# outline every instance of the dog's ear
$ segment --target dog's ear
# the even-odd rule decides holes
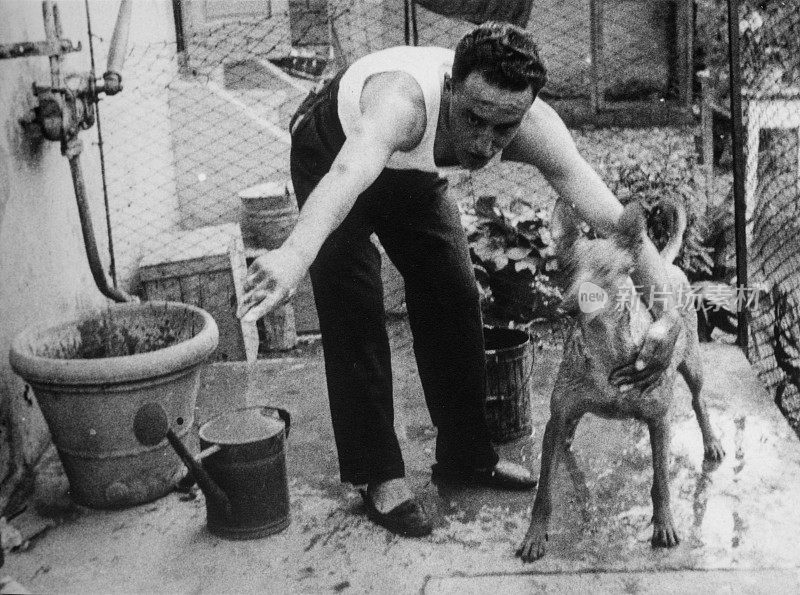
[[[646,233],[646,214],[642,205],[637,201],[632,201],[625,206],[622,214],[618,222],[617,230],[614,236],[617,244],[622,248],[633,251],[635,254],[640,249]]]
[[[562,270],[568,270],[572,265],[574,261],[574,252],[573,248],[575,243],[580,236],[578,224],[573,208],[562,199],[556,200],[551,219],[551,235],[553,239],[559,266]]]
[[[674,198],[666,197],[659,200],[656,204],[648,219],[648,227],[658,236],[666,236],[667,240],[665,244],[661,249],[661,256],[666,262],[671,263],[676,259],[681,249],[687,222],[685,206]]]

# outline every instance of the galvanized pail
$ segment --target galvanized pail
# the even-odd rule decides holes
[[[216,416],[201,426],[199,432],[201,450],[216,446],[220,449],[203,459],[203,468],[226,495],[230,504],[229,515],[224,504],[212,498],[206,499],[208,529],[214,534],[231,539],[251,539],[263,537],[284,530],[290,523],[289,495],[284,446],[290,427],[290,414],[282,409],[265,406],[253,406],[239,409]]]
[[[485,408],[485,415],[492,442],[502,443],[530,435],[532,431],[531,398],[531,376],[533,368],[534,357],[529,335],[525,332],[520,330],[496,327],[484,327],[487,385]]]

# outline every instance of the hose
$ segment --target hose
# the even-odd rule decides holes
[[[90,269],[96,285],[103,295],[117,302],[137,302],[137,298],[109,285],[101,263],[94,233],[91,216],[86,197],[85,186],[79,159],[79,152],[68,157],[78,209],[84,243]]]

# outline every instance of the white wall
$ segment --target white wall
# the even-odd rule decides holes
[[[0,253],[0,437],[0,507],[13,487],[13,469],[33,464],[49,442],[49,435],[30,391],[10,369],[7,356],[12,338],[27,325],[53,323],[109,303],[96,288],[87,265],[68,162],[60,153],[60,144],[27,135],[18,121],[33,107],[31,84],[50,85],[48,57],[29,57],[0,60]],[[144,107],[152,116],[151,125],[165,132],[152,138],[146,147],[133,147],[145,156],[131,170],[130,189],[112,197],[113,216],[126,217],[129,209],[141,209],[142,194],[162,209],[150,209],[153,218],[169,223],[170,196],[151,195],[137,188],[137,183],[148,178],[149,160],[170,158],[169,127],[166,122],[166,94],[144,90],[137,99],[150,102]],[[80,133],[84,148],[81,159],[100,255],[107,267],[109,259],[96,127]],[[3,0],[0,4],[0,44],[45,40],[41,3],[35,0]],[[131,44],[146,41],[174,42],[171,3],[167,0],[135,0]],[[83,50],[64,57],[62,73],[90,71],[85,4],[83,0],[59,0],[63,37],[82,44]],[[118,10],[117,0],[90,0],[93,32],[108,42]],[[103,100],[103,122],[110,132],[105,141],[107,150],[129,144],[130,139],[119,138],[108,123],[126,109],[125,90],[119,95]],[[106,43],[95,39],[95,58],[99,75],[105,70]],[[131,239],[122,236],[117,256],[123,266],[128,266]],[[137,73],[123,73],[124,84],[135,82]]]

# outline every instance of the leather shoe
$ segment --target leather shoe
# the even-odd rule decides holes
[[[432,524],[422,505],[414,499],[406,500],[388,512],[383,513],[378,510],[366,490],[359,490],[366,506],[367,516],[370,520],[392,532],[403,536],[414,537],[420,537],[428,535],[432,532]]]
[[[509,490],[532,490],[537,484],[537,480],[533,478],[529,471],[523,467],[512,463],[519,470],[511,470],[507,468],[508,463],[499,463],[493,467],[478,468],[470,470],[452,469],[443,466],[439,463],[432,465],[432,480],[454,481],[469,484],[479,485],[493,488]]]

